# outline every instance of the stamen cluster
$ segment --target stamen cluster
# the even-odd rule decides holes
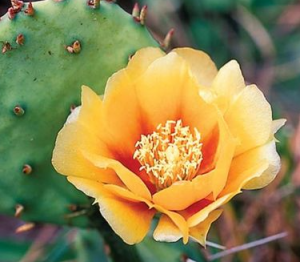
[[[138,159],[141,165],[140,170],[145,170],[149,177],[151,182],[155,185],[158,190],[171,186],[174,182],[186,180],[192,180],[196,175],[202,160],[202,146],[200,133],[195,127],[192,133],[189,126],[183,126],[181,120],[176,121],[170,120],[163,125],[158,125],[157,129],[151,134],[146,136],[142,135],[140,140],[135,144],[136,150],[133,156],[134,159]]]

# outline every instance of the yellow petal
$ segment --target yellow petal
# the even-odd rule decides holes
[[[240,172],[241,173],[236,174],[232,172],[229,176],[227,184],[222,192],[221,191],[220,197],[236,190],[241,190],[247,183],[253,179],[258,177],[264,172],[268,169],[269,165],[267,161],[263,161],[247,169]],[[233,173],[234,174],[236,175],[234,177]]]
[[[261,188],[269,184],[276,176],[280,168],[280,159],[276,151],[276,147],[274,139],[266,144],[248,151],[240,155],[233,160],[229,174],[227,184],[222,194],[222,195],[238,190],[242,188],[247,189],[254,189]]]
[[[213,202],[208,205],[189,217],[187,221],[190,228],[196,226],[205,220],[213,210],[215,210],[221,206],[222,205],[226,203],[233,197],[240,192],[239,191],[233,192],[232,192],[219,198]]]
[[[256,189],[264,187],[270,183],[276,176],[279,171],[280,167],[280,159],[276,151],[276,147],[274,139],[266,144],[248,151],[240,155],[233,160],[229,174],[228,179],[226,186],[221,195],[224,195],[237,190],[244,189]]]
[[[236,140],[234,139],[229,131],[227,126],[221,117],[219,121],[220,136],[216,162],[215,168],[206,175],[210,177],[210,181],[213,188],[213,198],[216,199],[219,194],[223,189],[226,184],[231,163],[233,158],[236,145]]]
[[[243,186],[243,188],[248,189],[256,189],[264,187],[274,180],[280,169],[280,158],[276,150],[276,145],[274,140],[264,145],[249,151],[241,155],[234,160],[232,166],[232,173],[235,173],[236,177],[242,170],[246,170],[252,166],[257,165],[266,161],[268,163],[268,167],[258,176],[252,179]]]
[[[215,168],[216,164],[218,150],[220,143],[219,144],[220,138],[220,131],[219,126],[215,126],[209,133],[207,136],[202,139],[202,147],[201,152],[202,150],[202,159],[199,171],[199,174],[205,174],[209,172]]]
[[[197,128],[204,140],[210,135],[212,131],[218,124],[219,118],[222,117],[218,112],[215,105],[207,103],[199,94],[199,88],[193,80],[193,79],[189,77],[185,80],[184,91],[180,97],[180,115],[182,120],[184,124],[193,128]],[[179,101],[176,105],[178,106]]]
[[[227,97],[228,100],[231,100],[233,96],[242,90],[245,86],[244,78],[243,77],[239,65],[234,59],[226,64],[221,68],[217,74],[217,75],[213,82],[212,87],[215,92],[219,95],[222,96]]]
[[[232,134],[239,139],[240,143],[236,149],[235,155],[238,155],[248,150],[261,145],[265,144],[269,138],[271,134],[272,117],[271,108],[269,104],[266,100],[263,94],[254,84],[243,89],[232,104],[225,115],[225,120],[227,123]]]
[[[182,237],[182,233],[169,217],[165,215],[162,215],[156,228],[153,235],[155,240],[159,241],[174,242],[178,241]],[[210,227],[213,222],[218,219],[222,212],[222,210],[215,210],[210,213],[206,219],[199,224],[189,229],[189,234],[194,240],[198,242],[202,245],[205,246],[206,242],[206,237]]]
[[[89,129],[77,122],[72,122],[65,125],[59,133],[57,138],[52,160],[53,165],[58,172],[64,175],[70,176],[69,175],[92,179],[98,181],[115,184],[122,184],[122,183],[113,170],[107,169],[108,170],[100,169],[85,159],[85,158],[82,154],[82,149],[86,149],[90,152],[97,154],[102,154],[106,156],[110,156],[110,152],[107,150],[106,145],[102,143],[102,141],[97,138],[94,133],[90,133]]]
[[[127,67],[112,75],[109,79],[106,86],[103,103],[103,114],[105,118],[105,126],[108,132],[113,138],[113,147],[117,148],[118,154],[128,155],[132,155],[134,151],[134,145],[140,138],[143,128],[142,124],[143,120],[141,115],[141,111],[135,88],[133,84],[144,72],[152,62],[165,55],[159,48],[152,48],[150,47],[139,50],[131,59]]]
[[[135,90],[126,69],[123,69],[116,73],[108,80],[103,102],[103,113],[105,121],[105,127],[107,131],[113,139],[110,143],[118,155],[132,155],[134,150],[134,146],[136,142],[140,137],[141,129],[140,109]]]
[[[186,81],[189,79],[189,67],[185,61],[175,53],[170,53],[164,57],[158,59],[152,63],[141,77],[135,83],[137,92],[142,110],[144,122],[144,125],[149,125],[148,128],[151,133],[159,124],[163,124],[168,120],[176,120],[180,117],[181,103],[181,98]]]
[[[183,238],[183,242],[186,244],[188,241],[188,225],[186,220],[179,214],[175,212],[171,211],[168,210],[158,205],[154,205],[154,208],[160,212],[164,214],[169,217],[179,230],[181,233]]]
[[[201,88],[199,92],[200,96],[209,103],[212,103],[217,106],[219,110],[223,113],[225,113],[230,103],[234,100],[234,96],[240,92],[245,86],[244,80],[238,63],[234,59],[222,67],[217,74],[212,84],[212,88]]]
[[[95,198],[97,203],[98,201],[100,207],[100,211],[102,215],[106,220],[115,232],[128,244],[134,244],[138,243],[143,240],[149,230],[152,219],[155,213],[155,209],[151,209],[144,203],[127,201],[118,197],[114,195],[106,189],[101,184],[94,181],[72,177],[69,177],[68,180],[73,184],[80,190],[89,195]]]
[[[212,88],[208,87],[201,87],[199,90],[199,94],[203,100],[210,104],[211,103],[215,101],[218,97],[218,96],[214,90]]]
[[[280,159],[277,153],[274,139],[266,144],[246,152],[235,158],[232,163],[228,178],[228,181],[225,189],[222,194],[226,194],[229,192],[243,188],[246,189],[256,189],[264,187],[270,183],[276,176],[279,171],[280,167]]]
[[[87,153],[89,152],[83,152],[84,156],[92,163],[96,166],[103,169],[110,168],[115,171],[118,176],[120,179],[126,186],[129,190],[135,194],[148,200],[152,199],[148,189],[141,179],[135,174],[125,167],[119,162],[115,160],[106,158],[98,155]]]
[[[105,129],[105,124],[102,109],[103,109],[102,102],[100,98],[93,90],[86,86],[82,86],[82,92],[81,97],[82,105],[80,109],[79,115],[76,121],[83,125],[89,133],[93,134],[104,142],[104,141],[108,140],[107,133]]]
[[[154,231],[153,236],[156,241],[175,242],[182,238],[182,234],[180,230],[179,229],[168,216],[164,215],[162,215],[156,228]]]
[[[276,119],[278,120],[273,120],[272,123],[272,133],[274,134],[286,123],[286,119]]]
[[[155,60],[164,56],[165,56],[165,53],[160,49],[158,48],[149,47],[138,50],[130,60],[126,68],[126,70],[132,80],[139,78]]]
[[[94,181],[89,179],[76,177],[72,176],[68,176],[67,179],[70,183],[71,183],[78,189],[83,192],[87,195],[93,198],[96,198],[102,194],[108,193],[108,190],[106,190],[101,182]]]
[[[187,61],[190,67],[191,71],[193,75],[197,80],[199,84],[206,86],[211,86],[211,84],[213,80],[217,73],[217,69],[214,63],[208,55],[204,52],[190,48],[178,48],[171,51],[176,53],[180,56],[186,61]]]
[[[143,202],[147,204],[149,208],[153,207],[153,205],[150,201],[139,196],[124,188],[123,187],[109,184],[105,184],[104,187],[106,189],[114,195],[126,200],[133,202]]]
[[[204,198],[211,193],[212,189],[210,178],[208,175],[199,175],[191,181],[183,181],[176,183],[165,189],[164,189],[153,195],[153,202],[169,210],[182,210],[186,208],[192,204]]]
[[[218,219],[222,212],[222,210],[215,210],[211,212],[206,219],[196,226],[190,228],[190,236],[195,240],[201,244],[203,246],[207,245],[206,244],[206,241],[207,235],[211,225],[214,221]]]

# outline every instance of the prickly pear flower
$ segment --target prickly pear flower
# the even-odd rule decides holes
[[[159,214],[159,220],[153,234],[156,240],[173,242],[182,238],[185,244],[190,236],[204,246],[211,223],[217,219],[221,213],[218,208],[244,189],[255,189],[264,187],[274,179],[280,167],[280,160],[276,151],[274,133],[284,124],[284,120],[272,120],[271,107],[260,90],[254,85],[246,86],[237,61],[230,61],[218,71],[209,56],[203,52],[187,48],[178,48],[167,54],[156,48],[147,48],[139,51],[133,56],[126,68],[117,72],[108,80],[104,96],[101,98],[88,87],[82,87],[82,106],[75,109],[58,135],[53,155],[53,165],[59,173],[66,175],[68,180],[87,195],[95,198],[100,207],[100,212],[117,234],[128,244],[138,243],[145,237],[155,214]]]

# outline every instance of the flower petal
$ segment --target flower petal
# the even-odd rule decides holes
[[[107,131],[113,139],[109,142],[114,151],[119,155],[132,155],[134,151],[134,146],[140,135],[142,129],[141,124],[140,109],[135,90],[132,82],[128,74],[126,69],[123,69],[114,74],[107,82],[106,90],[103,101],[103,113],[105,121],[105,127]]]
[[[134,244],[138,243],[143,240],[149,230],[152,219],[156,211],[153,209],[149,209],[147,205],[143,203],[135,203],[127,201],[121,201],[117,198],[112,196],[103,196],[97,199],[99,203],[100,209],[101,214],[107,221],[115,232],[128,244]]]
[[[153,207],[157,210],[163,214],[164,214],[169,217],[172,221],[177,227],[181,233],[183,238],[183,242],[186,244],[188,241],[188,225],[186,220],[179,214],[175,212],[171,211],[168,210],[158,205],[154,205]]]
[[[153,202],[169,210],[182,210],[210,194],[212,190],[212,186],[210,182],[210,177],[207,175],[199,175],[191,181],[183,181],[176,183],[165,189],[164,189],[153,195]]]
[[[197,212],[189,216],[187,221],[190,228],[196,226],[205,220],[209,215],[212,211],[218,208],[222,205],[226,203],[233,197],[241,191],[235,191],[237,192],[232,192],[219,198],[213,202],[212,202],[203,208],[202,208]]]
[[[213,187],[213,198],[216,199],[219,194],[225,186],[228,178],[228,174],[233,157],[236,146],[236,140],[232,136],[226,124],[222,118],[220,118],[219,122],[220,136],[219,143],[215,168],[206,175],[210,177],[210,182]]]
[[[82,86],[82,92],[81,96],[82,104],[80,111],[76,120],[78,122],[82,125],[88,130],[90,134],[93,134],[104,142],[109,140],[107,130],[106,132],[103,111],[103,105],[101,99],[93,90],[86,86]]]
[[[243,89],[232,104],[225,115],[225,120],[227,123],[232,134],[240,140],[240,145],[237,146],[236,150],[235,155],[238,155],[252,148],[265,144],[269,138],[271,133],[272,117],[271,109],[269,104],[266,100],[263,94],[254,84]]]
[[[155,240],[158,241],[175,242],[182,238],[182,234],[178,228],[167,215],[162,215],[156,228],[153,235]],[[210,213],[206,219],[199,224],[189,229],[189,234],[194,240],[198,242],[203,246],[205,246],[207,234],[211,225],[214,221],[218,219],[222,212],[222,210],[215,210]]]
[[[140,77],[154,61],[166,55],[165,54],[160,48],[147,47],[142,49],[138,50],[130,60],[126,68],[126,70],[131,79],[134,80]]]
[[[243,173],[247,170],[259,165],[263,165],[266,161],[269,164],[263,169],[262,169],[260,174],[246,183],[242,188],[249,189],[256,189],[264,187],[268,185],[276,176],[279,171],[280,167],[280,158],[276,150],[275,140],[274,140],[264,145],[248,151],[241,155],[235,158],[232,164],[229,176],[228,184],[232,184],[239,180]]]
[[[248,151],[240,155],[233,160],[229,174],[227,184],[224,190],[220,195],[224,195],[230,192],[238,190],[242,188],[247,189],[257,189],[265,186],[269,184],[276,176],[280,168],[280,159],[276,151],[276,147],[274,139],[266,144]]]
[[[143,127],[143,121],[140,110],[140,107],[135,88],[133,83],[142,75],[152,62],[165,55],[159,48],[152,48],[150,47],[139,50],[130,60],[127,67],[112,75],[109,79],[106,86],[103,103],[103,113],[105,117],[105,125],[108,131],[113,136],[114,147],[117,147],[118,154],[133,155],[135,142],[139,140]]]
[[[255,178],[259,177],[264,172],[268,169],[269,165],[267,161],[263,161],[247,169],[242,171],[237,175],[236,175],[234,180],[233,177],[235,176],[231,175],[235,173],[230,174],[228,180],[227,184],[222,192],[221,191],[220,197],[221,197],[235,190],[240,190],[250,181]]]
[[[114,171],[110,169],[104,170],[96,167],[88,161],[85,158],[82,154],[81,150],[84,149],[96,154],[102,154],[105,156],[110,156],[110,153],[107,149],[105,144],[100,140],[84,126],[77,122],[71,122],[73,123],[66,124],[63,129],[59,132],[56,142],[55,148],[53,152],[52,162],[57,172],[67,176],[71,175],[95,180],[107,183],[118,184],[122,184],[121,180],[117,176]]]
[[[202,154],[202,160],[199,171],[200,174],[205,174],[214,169],[216,165],[217,155],[218,148],[220,139],[220,132],[219,127],[217,124],[210,132],[202,141],[202,150],[201,148]]]
[[[222,212],[222,210],[215,210],[211,212],[206,219],[196,226],[190,228],[190,236],[195,240],[201,244],[203,246],[207,245],[206,244],[206,241],[207,235],[211,225],[214,221],[218,219]]]
[[[272,123],[272,133],[274,134],[286,123],[286,119],[276,119],[278,120],[273,120]]]
[[[186,61],[187,61],[189,65],[193,75],[195,76],[199,84],[206,86],[211,86],[211,84],[217,73],[217,69],[214,63],[208,55],[202,51],[191,49],[193,48],[176,48],[178,49],[174,49],[171,51],[176,53],[180,56]]]
[[[226,64],[220,69],[215,78],[213,82],[212,87],[216,92],[219,96],[227,97],[228,100],[231,100],[233,96],[242,90],[245,86],[244,78],[243,77],[239,65],[234,59]]]
[[[116,196],[110,192],[101,184],[91,180],[83,179],[72,177],[68,177],[68,180],[80,190],[86,194],[94,197],[99,204],[101,213],[115,232],[128,244],[134,244],[143,240],[147,233],[150,227],[151,221],[156,211],[154,209],[150,209],[145,203],[138,202],[127,201]]]
[[[87,178],[102,182],[120,185],[123,183],[122,182],[112,169],[101,169],[92,164],[83,156],[82,151],[85,151],[89,153],[110,158],[115,158],[116,156],[111,148],[112,138],[107,131],[103,115],[103,104],[99,96],[89,88],[83,85],[82,90],[82,106],[74,111],[68,119],[66,124],[57,137],[56,146],[53,153],[53,157],[52,161],[54,166],[58,172],[63,174]]]
[[[185,80],[184,91],[181,95],[180,100],[181,105],[180,106],[180,117],[183,121],[184,125],[189,126],[196,129],[200,132],[204,141],[210,135],[213,130],[218,124],[219,119],[222,117],[219,113],[215,105],[207,103],[199,94],[199,88],[192,78],[189,77]]]
[[[109,190],[112,194],[126,200],[133,202],[143,202],[147,204],[150,209],[151,207],[152,209],[153,205],[150,201],[139,196],[133,193],[127,189],[123,187],[109,184],[104,184],[106,185],[103,185],[105,189]]]
[[[138,96],[145,121],[144,120],[144,125],[148,124],[148,128],[149,132],[153,132],[159,124],[163,124],[168,120],[178,120],[181,107],[181,98],[185,84],[189,79],[189,68],[186,62],[179,56],[175,53],[170,53],[167,55],[158,59],[152,63],[141,77],[135,83]]]
[[[125,167],[119,162],[115,160],[103,157],[99,155],[91,154],[87,152],[83,152],[83,155],[96,166],[103,169],[110,168],[115,171],[118,176],[120,179],[126,186],[129,190],[135,194],[148,200],[152,199],[150,193],[148,189],[141,179],[135,174]]]
[[[182,238],[182,234],[180,230],[179,229],[168,216],[164,215],[162,215],[156,228],[154,231],[153,236],[156,241],[175,242]]]

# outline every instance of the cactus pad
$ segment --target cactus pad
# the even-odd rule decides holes
[[[67,182],[64,177],[57,174],[51,164],[51,157],[56,136],[70,112],[70,108],[78,104],[80,100],[80,89],[83,84],[92,87],[99,94],[103,92],[107,80],[110,75],[127,64],[129,56],[133,54],[137,49],[147,46],[157,46],[147,29],[120,8],[116,4],[106,1],[101,1],[98,7],[98,1],[93,1],[88,4],[82,0],[47,0],[40,2],[33,3],[33,10],[30,4],[26,3],[19,10],[11,9],[0,21],[0,46],[3,50],[0,54],[0,190],[0,213],[14,215],[17,204],[22,209],[19,213],[22,219],[37,222],[48,222],[60,224],[70,224],[80,226],[88,226],[88,221],[81,209],[90,204],[89,200]],[[68,216],[72,211],[76,211],[74,215]],[[77,210],[80,216],[76,217]]]

